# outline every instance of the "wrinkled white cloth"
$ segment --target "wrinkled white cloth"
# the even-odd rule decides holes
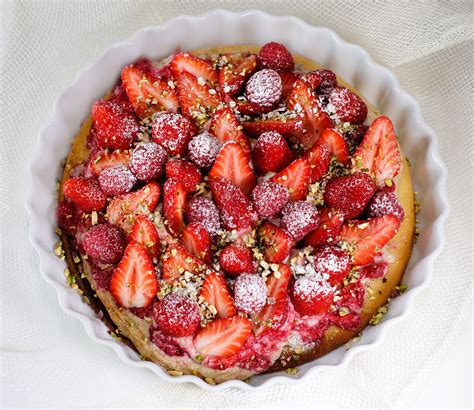
[[[336,406],[390,406],[410,403],[453,344],[469,316],[473,286],[473,168],[473,1],[445,1],[384,2],[376,1],[285,1],[243,0],[237,2],[220,0],[144,1],[4,1],[0,2],[1,29],[0,122],[1,224],[1,356],[2,361],[1,404],[5,406],[161,406],[167,408],[194,406],[205,408],[276,405],[280,401]],[[383,345],[359,354],[343,369],[321,373],[298,385],[281,384],[252,393],[232,390],[211,394],[192,385],[162,383],[152,372],[124,365],[110,349],[91,341],[78,321],[61,310],[53,289],[38,274],[38,259],[28,240],[28,221],[24,205],[24,194],[27,181],[26,167],[37,139],[38,130],[48,117],[55,99],[72,81],[78,70],[98,57],[110,44],[125,39],[142,27],[161,23],[178,14],[197,14],[213,8],[240,10],[259,8],[274,14],[294,14],[315,25],[329,27],[345,39],[366,48],[376,61],[393,69],[403,87],[419,101],[425,118],[439,136],[440,153],[449,170],[448,191],[452,208],[446,227],[446,247],[436,262],[432,286],[417,298],[412,314],[390,330]]]

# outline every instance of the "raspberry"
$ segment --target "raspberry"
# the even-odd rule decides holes
[[[102,170],[98,178],[99,183],[101,188],[103,192],[109,196],[114,196],[130,192],[133,188],[137,181],[136,177],[134,175],[127,166],[123,165],[119,165]]]
[[[294,60],[291,54],[284,45],[275,42],[271,42],[264,45],[259,52],[257,56],[258,61],[260,66],[264,68],[269,68],[279,72],[294,71]]]
[[[337,78],[335,74],[331,70],[323,69],[318,69],[311,72],[318,74],[321,80],[319,85],[316,90],[319,95],[328,95],[337,85]]]
[[[218,139],[208,132],[204,132],[193,137],[189,143],[188,148],[188,155],[190,159],[196,166],[200,168],[207,169],[211,167],[215,160],[221,148],[221,144]]]
[[[261,134],[258,139],[255,145],[252,153],[253,163],[256,169],[260,174],[264,174],[268,172],[279,172],[288,165],[289,165],[292,159],[292,154],[287,142],[281,134],[275,131],[269,131]]]
[[[202,224],[206,229],[210,235],[214,236],[221,227],[221,224],[218,210],[216,206],[210,198],[198,196],[191,199],[188,204],[186,212],[188,222],[198,222]]]
[[[185,154],[188,144],[194,133],[194,125],[187,119],[180,114],[164,112],[157,115],[154,119],[152,125],[152,135],[153,141],[159,144],[166,149],[169,154],[173,156],[179,155],[181,156]]]
[[[249,249],[239,245],[234,244],[230,244],[224,248],[221,252],[219,256],[219,262],[220,266],[228,275],[232,277],[236,277],[242,273],[253,273],[255,269],[253,262],[253,257],[252,253]]]
[[[346,141],[350,147],[354,147],[360,144],[365,134],[368,129],[368,126],[362,124],[350,128],[347,132],[345,132],[343,136]]]
[[[276,71],[269,69],[264,69],[257,72],[248,80],[246,87],[246,94],[247,98],[250,102],[262,107],[271,107],[278,102],[282,95],[282,83],[281,78]]]
[[[76,232],[80,216],[77,210],[73,204],[65,201],[58,204],[56,215],[58,223],[59,228],[65,233],[69,235],[74,236]]]
[[[290,296],[295,309],[299,314],[312,316],[326,313],[331,307],[334,297],[330,284],[324,280],[319,280],[309,276],[302,276],[295,281],[291,289]]]
[[[251,197],[258,214],[261,219],[264,219],[274,217],[279,213],[289,200],[289,193],[287,188],[280,184],[269,181],[264,181],[257,184],[257,185],[252,192]]]
[[[91,228],[85,233],[81,241],[82,246],[86,254],[95,261],[100,263],[111,264],[119,262],[123,254],[125,246],[125,241],[120,229],[108,223],[102,223]]]
[[[357,95],[345,87],[337,86],[329,93],[328,101],[334,108],[336,114],[340,121],[345,122],[349,122],[353,124],[362,124],[366,119],[368,112],[365,102]]]
[[[319,213],[316,207],[310,203],[303,200],[288,203],[282,210],[282,218],[280,222],[281,228],[284,229],[293,240],[298,241],[319,226]]]
[[[234,301],[236,308],[240,311],[249,315],[257,313],[263,308],[266,303],[268,292],[267,288],[263,279],[260,275],[244,273],[238,276],[234,284]]]
[[[156,143],[150,142],[136,147],[131,156],[130,161],[130,167],[132,171],[139,180],[146,182],[158,179],[163,174],[168,155],[165,149]]]
[[[338,285],[348,274],[351,268],[350,257],[347,251],[344,250],[335,246],[328,245],[317,249],[314,253],[314,260],[313,264],[315,271],[324,277],[328,276],[328,282],[332,285]]]
[[[380,191],[375,193],[370,202],[367,209],[367,215],[371,218],[376,217],[380,217],[385,215],[392,214],[398,218],[401,222],[404,218],[404,211],[395,193],[393,192]]]

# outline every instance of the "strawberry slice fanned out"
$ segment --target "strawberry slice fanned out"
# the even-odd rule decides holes
[[[257,137],[264,132],[270,131],[274,131],[278,132],[283,135],[289,135],[302,130],[303,126],[303,122],[301,118],[287,118],[277,117],[279,118],[263,119],[258,119],[251,121],[242,122],[242,126],[245,132],[254,137]]]
[[[401,160],[397,140],[391,120],[388,117],[382,116],[374,120],[365,134],[363,139],[353,155],[354,161],[354,168],[369,173],[375,177],[375,182],[378,187],[384,186],[386,180],[394,178],[399,173]]]
[[[250,160],[251,160],[249,151],[243,148],[234,141],[230,141],[223,146],[216,159],[208,175],[211,180],[220,177],[226,178],[241,189],[245,194],[249,194],[256,185],[256,177],[250,165]]]
[[[250,149],[250,144],[247,138],[243,132],[239,122],[230,108],[226,106],[217,110],[213,115],[210,126],[210,132],[222,143],[224,143],[232,140],[239,144],[242,147]]]
[[[173,58],[170,65],[171,71],[174,78],[178,79],[181,73],[186,72],[197,78],[202,78],[213,86],[218,83],[218,74],[209,62],[200,58],[194,56],[188,53],[178,53]]]
[[[258,230],[258,236],[264,249],[264,259],[270,263],[279,263],[284,261],[289,255],[294,244],[293,240],[290,237],[284,230],[269,222],[266,222],[260,226]]]
[[[392,214],[367,220],[352,220],[347,222],[343,225],[339,235],[339,240],[348,242],[354,249],[352,254],[353,264],[356,266],[366,265],[372,263],[376,255],[396,234],[400,225],[399,219]]]
[[[204,270],[205,266],[200,259],[196,257],[180,244],[175,244],[168,247],[162,257],[162,279],[171,285],[174,280],[178,279],[184,272],[189,272],[193,274],[198,274]]]
[[[285,264],[280,264],[278,269],[279,275],[274,273],[268,277],[266,284],[268,289],[268,302],[260,312],[252,316],[253,329],[256,336],[258,336],[264,333],[270,329],[276,329],[284,323],[287,314],[289,294],[288,290],[290,281],[292,276],[291,270],[289,266]]]
[[[159,111],[168,111],[177,112],[179,105],[177,96],[173,88],[166,82],[161,79],[153,77],[145,73],[135,66],[131,65],[123,69],[121,75],[122,81],[128,96],[129,100],[133,107],[137,115],[141,118],[145,118]]]
[[[293,89],[294,83],[299,79],[300,75],[294,72],[282,72],[284,73],[279,73],[282,81],[282,97],[285,101],[286,100],[290,97]]]
[[[311,175],[311,168],[310,164],[306,158],[300,158],[295,160],[289,165],[270,179],[270,181],[278,183],[288,188],[291,200],[295,201],[303,199],[306,197]]]
[[[201,223],[197,222],[192,222],[183,229],[181,240],[184,246],[187,250],[197,257],[201,259],[206,263],[210,263],[212,258],[212,252],[211,250],[212,240],[210,235],[206,229]]]
[[[344,222],[344,214],[336,210],[328,208],[323,208],[320,212],[320,222],[318,228],[307,235],[304,240],[305,246],[310,246],[317,247],[329,243],[334,243],[337,241],[338,235]]]
[[[155,297],[158,290],[158,284],[155,270],[153,264],[144,247],[140,244],[136,242],[131,242],[126,248],[122,259],[113,273],[111,278],[109,290],[119,305],[126,308],[140,308],[149,306]]]
[[[163,211],[167,224],[168,231],[176,238],[182,231],[185,225],[184,220],[184,214],[187,203],[187,191],[184,185],[176,179],[167,179],[163,187]]]
[[[126,233],[129,233],[133,225],[134,219],[137,215],[153,212],[158,202],[160,195],[160,189],[158,183],[151,182],[139,190],[115,197],[109,204],[107,208],[107,216],[110,223],[120,226]]]
[[[221,318],[225,318],[233,316],[237,314],[227,283],[224,277],[221,273],[211,272],[206,275],[200,294],[200,295],[206,302],[214,306],[217,311],[217,315]]]
[[[93,155],[90,160],[90,167],[93,175],[97,177],[101,172],[102,170],[120,165],[128,166],[130,162],[131,155],[129,151],[116,150],[111,152],[107,152],[106,150],[102,150]]]
[[[331,154],[335,156],[336,160],[340,163],[344,165],[349,165],[349,151],[348,146],[345,140],[341,134],[335,130],[329,128],[322,131],[321,135],[316,144],[323,146],[329,150]]]
[[[142,244],[145,249],[150,257],[153,258],[158,257],[160,252],[160,241],[157,229],[155,225],[147,216],[143,215],[138,215],[135,220],[130,233],[128,237],[128,242],[134,241]]]
[[[218,319],[207,324],[206,327],[199,331],[194,340],[195,347],[198,352],[205,356],[218,357],[222,358],[231,356],[239,351],[250,335],[252,330],[251,322],[247,318],[239,316],[235,316],[228,318]]]
[[[224,55],[229,63],[221,68],[219,72],[219,85],[224,93],[232,96],[237,94],[241,91],[244,84],[253,73],[255,71],[257,64],[257,60],[256,55],[243,55],[240,53],[229,53]]]

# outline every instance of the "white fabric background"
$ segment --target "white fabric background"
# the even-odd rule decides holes
[[[292,398],[312,404],[339,406],[388,406],[409,404],[450,348],[469,317],[473,286],[473,134],[473,1],[414,2],[260,1],[187,0],[183,1],[0,1],[1,31],[0,119],[1,227],[1,356],[2,362],[1,403],[5,406],[159,406],[168,408],[191,406],[206,408],[232,406],[270,406]],[[38,259],[27,238],[28,220],[23,204],[27,177],[26,168],[41,125],[46,121],[55,99],[72,81],[78,70],[98,57],[110,43],[122,40],[144,26],[158,24],[175,15],[200,13],[213,8],[243,9],[260,8],[274,14],[294,14],[313,24],[331,28],[345,39],[365,47],[375,60],[393,70],[404,88],[420,102],[425,118],[439,136],[441,155],[449,170],[448,191],[453,210],[446,226],[446,244],[444,252],[436,261],[433,285],[417,299],[411,316],[390,331],[383,345],[358,355],[346,369],[322,373],[299,385],[278,385],[253,394],[233,390],[212,394],[190,385],[173,385],[161,382],[150,372],[129,367],[121,363],[112,351],[91,341],[78,321],[62,312],[58,305],[53,289],[42,280],[38,272]]]

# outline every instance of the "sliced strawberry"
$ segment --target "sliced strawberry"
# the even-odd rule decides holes
[[[196,166],[185,160],[181,159],[170,159],[166,164],[166,177],[169,179],[173,178],[181,183],[185,188],[188,192],[192,192],[196,190],[196,186],[202,181],[202,176]]]
[[[237,314],[235,306],[226,281],[224,277],[221,273],[211,272],[206,275],[200,294],[200,295],[206,302],[214,306],[217,311],[217,315],[221,318],[225,318],[233,316]]]
[[[207,231],[205,227],[201,224],[197,222],[193,222],[183,228],[181,240],[184,246],[187,250],[197,257],[201,259],[206,263],[210,263],[212,258],[212,254],[211,250],[212,240],[210,235]]]
[[[184,215],[187,199],[187,191],[184,185],[176,179],[167,179],[163,187],[163,212],[167,222],[167,229],[175,238],[179,235],[185,226],[184,219]]]
[[[326,129],[322,131],[322,132],[320,137],[317,142],[318,145],[324,146],[335,156],[337,161],[344,165],[349,165],[349,151],[348,146],[342,135],[333,129]]]
[[[307,159],[303,158],[300,158],[295,160],[289,165],[270,179],[270,181],[278,183],[288,188],[290,195],[290,200],[296,201],[306,198],[308,188],[310,181],[311,168]]]
[[[284,261],[289,255],[294,244],[294,243],[288,234],[284,230],[269,222],[266,222],[260,226],[258,230],[258,236],[264,249],[264,257],[267,262],[272,263],[279,263]]]
[[[187,53],[177,53],[173,58],[171,62],[171,70],[174,78],[177,79],[179,78],[181,73],[185,72],[190,74],[197,78],[201,77],[206,81],[213,85],[218,83],[218,75],[217,71],[213,69],[212,65],[208,62],[202,59]]]
[[[256,55],[243,56],[239,53],[233,54],[226,54],[227,59],[230,63],[221,68],[219,75],[219,84],[222,90],[225,94],[232,95],[238,94],[241,91],[244,84],[256,69],[257,62]]]
[[[256,177],[250,165],[250,153],[233,140],[225,144],[219,153],[208,175],[210,180],[222,177],[226,178],[241,189],[245,194],[249,194],[256,185]]]
[[[254,332],[256,336],[261,335],[269,329],[276,329],[283,324],[286,317],[288,306],[288,289],[292,275],[291,268],[285,264],[280,264],[278,271],[279,274],[273,273],[267,278],[268,298],[267,303],[261,311],[257,314],[252,316],[252,322],[254,326]]]
[[[374,176],[377,187],[383,187],[386,180],[394,178],[399,173],[401,160],[397,140],[391,120],[388,117],[382,116],[374,120],[367,131],[361,143],[358,147],[353,155],[355,161],[354,168],[367,172]]]
[[[331,154],[329,150],[323,145],[316,143],[309,149],[305,152],[304,156],[308,161],[310,165],[310,184],[320,180],[328,171],[331,160]]]
[[[107,150],[102,150],[93,155],[90,160],[90,167],[94,176],[98,176],[102,170],[113,167],[118,165],[122,165],[129,166],[130,159],[131,155],[129,151],[116,150],[111,152],[105,151]]]
[[[251,322],[247,318],[239,316],[232,316],[234,317],[215,320],[207,324],[205,328],[201,329],[194,339],[194,343],[197,351],[205,356],[220,357],[228,357],[238,352],[247,340],[252,330]]]
[[[397,217],[393,215],[386,215],[381,217],[370,219],[366,221],[362,220],[354,220],[346,222],[342,227],[339,235],[340,241],[345,241],[355,248],[352,254],[353,264],[357,266],[364,265],[372,263],[376,255],[388,242],[397,233],[400,223]]]
[[[222,223],[225,229],[231,230],[235,229],[240,230],[247,230],[251,229],[257,219],[257,214],[252,203],[241,190],[226,178],[216,178],[211,181],[211,191],[214,200],[220,213]]]
[[[329,243],[335,243],[344,221],[344,214],[335,210],[328,208],[322,208],[320,215],[320,223],[317,229],[309,233],[304,240],[305,246],[317,247]]]
[[[254,273],[255,271],[252,252],[247,248],[233,243],[228,245],[223,249],[219,255],[219,262],[220,266],[226,273],[228,275],[232,277],[236,277],[242,273]]]
[[[222,143],[233,140],[242,147],[246,148],[250,148],[250,144],[247,137],[245,135],[239,122],[230,108],[225,106],[215,112],[212,118],[210,126],[210,132]]]
[[[158,290],[158,284],[155,270],[153,264],[144,247],[140,244],[136,242],[132,242],[126,247],[124,255],[118,266],[114,271],[110,283],[110,291],[119,305],[126,308],[137,308],[146,307],[150,305],[155,297]]]
[[[196,257],[180,244],[175,244],[168,247],[162,257],[162,279],[166,281],[167,283],[172,284],[174,280],[178,279],[185,271],[195,274],[201,273],[205,269],[205,265]]]
[[[257,120],[243,122],[242,124],[244,131],[254,137],[258,137],[261,133],[269,131],[274,131],[278,132],[283,135],[293,134],[303,128],[303,121],[299,118],[294,119],[290,118],[286,118],[278,117],[280,118],[262,119],[255,119]]]
[[[282,72],[284,73],[280,73],[280,75],[282,82],[282,96],[284,100],[287,100],[290,96],[293,89],[294,84],[300,77],[300,75],[294,72]]]
[[[126,67],[122,70],[121,77],[123,83],[129,99],[137,115],[141,118],[145,118],[159,111],[169,111],[176,112],[179,106],[178,99],[174,89],[166,82],[160,79],[145,73],[132,65]]]
[[[195,122],[200,127],[211,117],[214,112],[223,102],[222,98],[215,90],[210,88],[207,84],[200,84],[199,80],[191,74],[187,72],[181,72],[177,78],[177,82],[178,98],[181,105],[182,114]]]
[[[120,226],[125,232],[129,233],[134,221],[135,217],[141,214],[147,214],[154,211],[160,196],[160,189],[157,183],[152,182],[139,189],[139,190],[115,197],[109,204],[107,208],[107,218],[110,223]]]
[[[143,215],[138,215],[135,220],[130,233],[128,237],[128,241],[134,241],[142,244],[151,258],[159,257],[160,251],[160,241],[157,229],[155,225],[147,216]]]
[[[102,191],[97,181],[92,178],[75,177],[66,181],[63,185],[62,189],[65,197],[74,203],[77,207],[86,212],[96,211],[100,211],[104,209],[106,205],[107,197]]]
[[[236,105],[236,109],[240,114],[245,115],[254,116],[272,111],[275,108],[272,106],[262,106],[253,102],[248,101],[246,98],[240,98],[235,101]]]

